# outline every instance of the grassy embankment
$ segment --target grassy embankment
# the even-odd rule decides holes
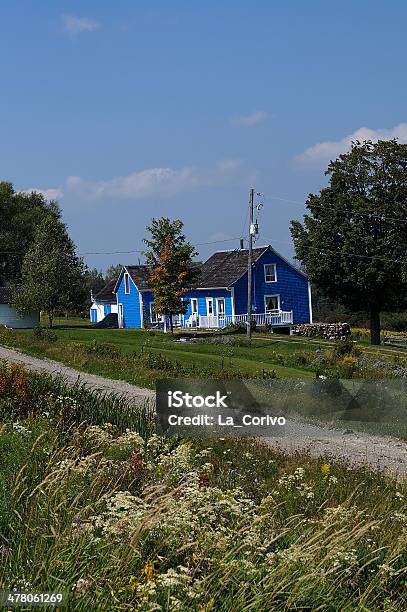
[[[158,377],[190,377],[205,378],[216,377],[231,378],[235,377],[248,378],[313,378],[317,375],[346,378],[362,378],[399,377],[398,365],[402,369],[407,367],[407,351],[396,347],[384,347],[372,348],[366,344],[366,338],[362,336],[356,346],[338,349],[337,343],[309,338],[297,338],[276,334],[256,334],[251,344],[247,343],[244,335],[201,334],[195,343],[181,343],[179,334],[165,334],[159,331],[138,330],[98,329],[87,327],[68,321],[68,325],[59,327],[49,333],[45,330],[41,338],[31,330],[10,330],[0,329],[0,344],[18,348],[29,354],[54,359],[81,370],[127,381],[131,383],[153,388]]]
[[[407,549],[406,544],[407,486],[382,475],[300,455],[284,455],[251,441],[161,439],[155,435],[149,408],[106,399],[77,388],[65,388],[62,383],[12,367],[0,370],[0,565],[0,589],[25,588],[32,591],[66,591],[71,610],[147,610],[212,612],[302,609],[392,611],[406,610]]]

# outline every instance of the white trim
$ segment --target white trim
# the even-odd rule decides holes
[[[309,307],[309,311],[310,323],[313,323],[312,301],[311,283],[308,280],[308,291]]]
[[[113,290],[113,293],[117,294],[117,291],[120,285],[122,278],[124,274],[125,273],[129,274],[129,278],[133,284],[136,289],[140,292],[141,291],[136,284],[131,275],[128,271],[126,266],[123,266],[123,267],[117,280],[115,286]],[[151,291],[150,289],[146,289],[145,291]]]
[[[226,301],[225,297],[217,297],[216,299],[215,297],[216,303],[216,312],[217,316],[221,316],[224,317],[226,313]],[[223,301],[223,310],[224,308],[222,315],[220,315],[219,308],[219,302],[222,301]]]
[[[268,284],[277,282],[277,267],[276,263],[265,263],[264,265],[263,263],[264,278],[264,282]],[[274,280],[267,280],[266,268],[270,266],[273,266],[274,268]]]
[[[123,327],[124,312],[123,303],[118,303],[118,320],[119,328],[122,329]]]
[[[191,297],[190,300],[191,311],[191,315],[198,315],[199,313],[199,305],[198,298],[196,297]],[[197,302],[196,303],[196,311],[194,311],[193,306],[193,301]]]
[[[143,329],[144,327],[143,314],[143,301],[141,293],[139,291],[140,309],[140,318],[141,316],[140,324],[140,328]]]
[[[129,295],[130,293],[130,276],[128,272],[126,271],[123,276],[124,288],[124,293],[125,295]],[[126,282],[127,280],[127,283]],[[127,285],[127,288],[126,286]]]
[[[160,317],[157,312],[153,313],[154,301],[154,300],[150,302],[150,323],[154,323],[156,324],[160,322]],[[154,317],[153,315],[154,313]]]
[[[231,287],[231,310],[232,316],[234,319],[235,313],[235,302],[234,287]],[[232,320],[233,322],[233,319]]]
[[[271,311],[269,310],[267,310],[266,303],[266,299],[269,298],[277,297],[278,299],[278,306],[277,310],[281,310],[281,305],[280,294],[267,294],[269,295],[264,295],[264,312],[266,313]]]
[[[206,298],[206,310],[207,316],[214,316],[214,298],[209,296],[207,297]],[[212,312],[210,315],[209,312],[209,302],[212,302]]]

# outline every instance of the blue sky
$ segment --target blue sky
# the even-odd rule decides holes
[[[276,2],[255,0],[222,2],[172,1],[71,1],[3,0],[0,9],[0,58],[2,79],[0,160],[1,178],[13,182],[17,190],[37,189],[57,198],[79,253],[142,250],[145,227],[153,215],[183,219],[188,237],[193,243],[224,242],[199,246],[200,258],[205,259],[213,250],[236,247],[244,226],[250,186],[263,193],[259,244],[270,243],[288,257],[293,255],[288,221],[301,216],[307,195],[325,184],[324,170],[328,161],[347,148],[353,137],[387,138],[395,136],[407,143],[406,82],[405,78],[407,5],[401,1],[294,1]],[[137,263],[139,254],[86,255],[87,264],[103,268],[112,263]]]

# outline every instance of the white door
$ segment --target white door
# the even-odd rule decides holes
[[[207,299],[206,297],[207,315],[209,317],[213,317],[214,315],[214,309],[213,298],[209,297]]]

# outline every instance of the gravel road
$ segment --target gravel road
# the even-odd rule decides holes
[[[344,433],[344,431],[295,421],[288,420],[282,436],[265,439],[271,446],[289,452],[307,452],[314,456],[323,456],[343,460],[351,465],[365,465],[372,469],[388,471],[403,480],[407,475],[407,444],[395,438],[375,436],[359,432]],[[123,394],[138,401],[149,398],[153,399],[155,395],[154,391],[134,386],[126,382],[102,377],[97,375],[81,372],[55,361],[35,358],[15,350],[0,346],[0,359],[24,364],[27,368],[36,371],[44,371],[50,374],[63,376],[67,381],[74,383],[78,381],[85,384],[95,390],[109,391],[116,394]]]
[[[155,398],[155,392],[151,390],[137,387],[124,381],[111,379],[96,375],[79,371],[58,362],[46,359],[40,359],[23,353],[14,349],[11,349],[0,346],[0,359],[12,362],[23,363],[28,369],[40,372],[46,372],[53,375],[60,375],[69,382],[76,383],[76,382],[85,383],[90,389],[105,391],[110,391],[116,394],[122,394],[135,399]]]

